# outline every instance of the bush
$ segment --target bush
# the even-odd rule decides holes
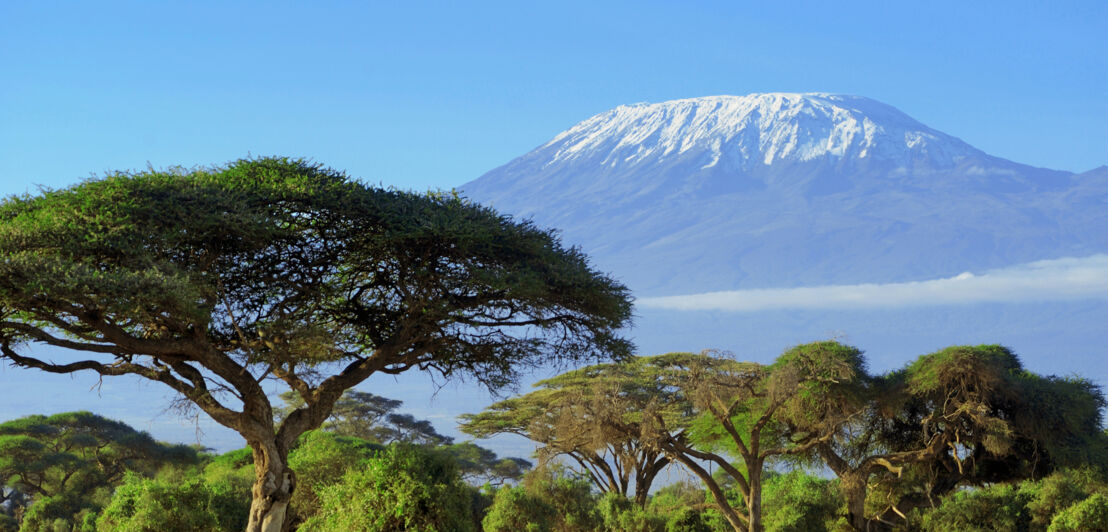
[[[610,532],[665,532],[666,526],[666,519],[656,515],[637,506],[623,495],[610,491],[600,498],[597,506],[603,525],[603,529]]]
[[[677,509],[670,513],[665,525],[665,532],[714,532],[706,519],[704,512],[687,507]]]
[[[1030,500],[1030,495],[1025,491],[1011,485],[999,485],[985,488],[961,491],[945,498],[939,506],[924,515],[922,527],[925,532],[944,532],[956,530],[962,532],[1005,532],[1029,529],[1031,521],[1026,505]]]
[[[557,520],[557,512],[554,507],[542,499],[529,494],[523,487],[510,487],[497,490],[492,504],[482,522],[483,532],[551,532],[553,523]]]
[[[1037,482],[1025,482],[1021,485],[1022,489],[1030,495],[1032,499],[1027,505],[1034,529],[1045,530],[1060,512],[1086,499],[1092,494],[1099,491],[1108,493],[1108,489],[1101,474],[1091,469],[1083,468],[1058,471]]]
[[[384,447],[358,438],[341,437],[331,433],[317,430],[308,432],[299,438],[297,447],[290,452],[289,465],[296,475],[296,488],[290,502],[290,510],[294,525],[316,515],[320,508],[320,501],[317,493],[327,486],[338,484],[348,470],[362,467]]]
[[[825,531],[833,528],[845,504],[833,481],[817,477],[802,471],[792,471],[787,473],[767,475],[763,491],[763,523],[767,532],[792,532]]]
[[[226,484],[208,484],[199,478],[177,483],[147,479],[129,472],[123,484],[118,488],[110,503],[103,511],[96,523],[96,530],[106,532],[238,532],[246,527],[250,501],[233,487]]]
[[[552,525],[553,529],[562,532],[592,532],[602,525],[601,518],[597,510],[598,497],[592,490],[592,483],[581,475],[563,467],[549,466],[529,472],[523,479],[523,486],[530,494],[547,502],[555,509],[556,518]]]
[[[320,512],[305,522],[300,530],[307,532],[349,531],[378,532],[402,530],[414,532],[464,532],[474,530],[470,509],[471,489],[463,483],[454,460],[444,453],[411,445],[395,444],[365,462],[364,468],[348,470],[338,484],[321,487],[317,493],[320,503]]]
[[[1108,530],[1108,499],[1100,493],[1096,493],[1084,500],[1065,509],[1057,514],[1051,523],[1048,532],[1072,532],[1103,531]]]
[[[64,532],[96,532],[95,527],[85,518],[90,515],[94,516],[98,507],[90,505],[74,494],[66,494],[42,498],[30,506],[24,515],[22,524],[19,528],[19,532],[53,532],[57,530]]]
[[[591,532],[601,529],[603,522],[597,508],[598,497],[592,492],[591,483],[580,475],[560,466],[555,465],[532,470],[525,475],[520,486],[498,490],[487,515],[482,523],[485,532],[502,532],[522,530],[528,532]]]

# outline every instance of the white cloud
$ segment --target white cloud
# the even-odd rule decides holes
[[[639,298],[636,304],[641,307],[680,310],[756,311],[774,309],[845,309],[967,304],[983,302],[1019,302],[1069,300],[1095,298],[1108,299],[1108,254],[1099,254],[1088,257],[1045,260],[989,271],[976,275],[968,272],[949,278],[912,282],[880,284],[834,285],[811,287],[725,291],[678,296]]]

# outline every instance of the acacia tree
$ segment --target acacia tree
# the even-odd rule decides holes
[[[637,436],[616,430],[601,421],[603,417],[612,415],[612,405],[619,404],[629,409],[622,414],[632,415],[659,392],[655,383],[639,374],[644,366],[629,362],[625,364],[599,364],[568,372],[534,384],[538,389],[528,394],[495,403],[479,414],[461,416],[461,430],[476,437],[485,438],[497,434],[516,434],[541,444],[536,454],[544,462],[563,455],[574,461],[601,493],[613,492],[627,497],[633,486],[635,503],[644,508],[654,478],[671,462],[661,449],[644,444]]]
[[[56,373],[92,371],[104,376],[136,375],[165,384],[220,423],[241,433],[254,453],[255,474],[248,530],[280,531],[295,482],[286,457],[297,436],[322,424],[343,392],[378,372],[396,374],[414,368],[437,371],[445,376],[466,375],[494,389],[513,382],[520,367],[553,358],[576,361],[628,354],[630,345],[615,333],[631,316],[627,288],[590,268],[582,252],[562,247],[553,234],[451,195],[421,194],[367,187],[334,170],[296,160],[266,158],[239,161],[222,168],[113,174],[68,188],[6,199],[0,205],[0,354],[16,365]],[[275,378],[302,397],[305,403],[275,426],[273,409],[261,381]],[[35,354],[37,344],[84,352],[79,360],[55,363]]]
[[[762,532],[763,469],[770,460],[807,453],[822,441],[831,438],[857,408],[851,394],[838,391],[867,378],[860,350],[829,341],[798,346],[785,352],[771,365],[737,361],[714,353],[675,353],[638,359],[632,363],[644,366],[639,375],[656,383],[651,387],[657,391],[652,397],[618,396],[609,402],[609,413],[600,417],[601,422],[662,452],[700,478],[708,488],[725,519],[737,531]],[[716,464],[742,495],[744,508],[736,510],[727,499],[723,483],[707,469],[706,463]]]
[[[335,404],[327,421],[322,425],[323,429],[341,436],[354,437],[383,444],[402,442],[429,445],[448,445],[454,442],[452,438],[438,433],[430,421],[417,419],[410,414],[401,414],[394,411],[404,403],[398,400],[391,399],[367,392],[347,390]],[[304,401],[296,392],[288,391],[279,395],[285,403],[284,407],[276,409],[278,420],[304,406]]]
[[[1017,356],[1001,345],[953,346],[919,358],[901,370],[874,380],[868,392],[852,392],[867,397],[865,408],[833,438],[821,441],[814,451],[840,479],[840,487],[847,502],[848,520],[856,530],[885,530],[902,524],[911,508],[938,505],[939,498],[964,485],[978,486],[1044,476],[1056,467],[1079,465],[1102,460],[1103,440],[1101,412],[1106,403],[1098,388],[1085,379],[1042,376],[1024,370]]]

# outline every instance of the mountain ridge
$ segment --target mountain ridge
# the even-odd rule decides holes
[[[1108,216],[1102,207],[1107,179],[1099,168],[1081,174],[1033,167],[990,155],[874,99],[818,93],[769,93],[743,96],[715,96],[618,107],[589,118],[554,136],[550,141],[461,187],[465,195],[514,215],[533,218],[539,224],[559,228],[567,244],[580,245],[600,267],[625,280],[639,294],[656,295],[745,288],[867,282],[889,282],[956,275],[964,271],[1002,267],[1030,261],[1108,251]]]

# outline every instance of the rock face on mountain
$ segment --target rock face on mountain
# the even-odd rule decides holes
[[[581,246],[601,268],[622,279],[640,296],[751,288],[926,279],[1044,259],[1108,251],[1108,166],[1080,174],[1031,167],[988,155],[956,138],[930,128],[888,105],[856,96],[774,93],[699,98],[618,107],[583,121],[543,145],[461,187],[466,196],[542,225],[561,229],[565,242]]]

